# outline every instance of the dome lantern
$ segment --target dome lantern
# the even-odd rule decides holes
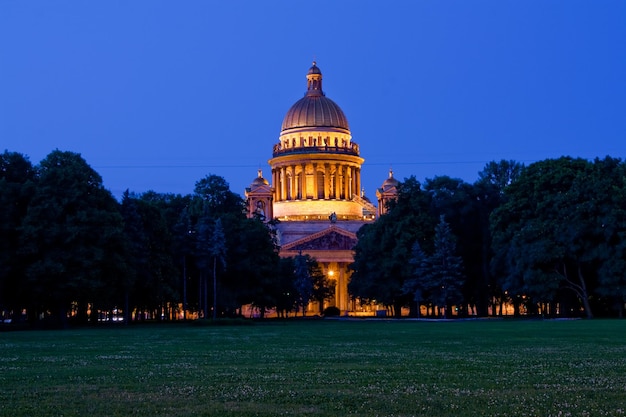
[[[322,74],[320,69],[316,66],[316,62],[314,60],[312,65],[307,74],[307,91],[304,95],[311,96],[311,95],[324,96],[322,88]]]

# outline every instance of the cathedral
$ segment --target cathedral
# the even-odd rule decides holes
[[[378,209],[365,196],[361,186],[361,167],[364,161],[360,154],[359,145],[353,140],[347,119],[341,108],[326,96],[322,88],[322,73],[314,61],[306,76],[306,91],[304,97],[294,103],[284,117],[278,141],[273,147],[272,157],[268,162],[271,169],[271,179],[264,178],[261,169],[245,193],[249,216],[259,215],[268,220],[277,219],[277,231],[281,257],[297,256],[300,252],[315,258],[326,275],[335,282],[335,298],[322,307],[334,306],[340,309],[342,315],[359,313],[362,308],[351,299],[347,290],[350,274],[348,267],[352,262],[359,228],[384,213],[386,202],[396,197],[398,181],[394,179],[392,172],[377,191]],[[309,313],[317,313],[320,306],[310,306]]]

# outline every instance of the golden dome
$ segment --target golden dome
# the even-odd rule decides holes
[[[281,134],[291,129],[310,128],[322,127],[327,128],[334,128],[344,130],[349,134],[349,127],[347,119],[340,107],[330,99],[326,97],[322,89],[322,74],[314,61],[312,66],[307,73],[307,90],[304,97],[296,102],[288,111],[282,123]]]

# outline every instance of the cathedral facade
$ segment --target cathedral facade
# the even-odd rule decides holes
[[[382,214],[387,200],[395,198],[397,182],[391,175],[377,192],[378,210],[364,195],[361,184],[361,167],[364,161],[360,154],[359,145],[353,140],[346,116],[338,105],[326,96],[322,88],[322,73],[314,61],[306,76],[306,91],[304,97],[294,103],[284,117],[278,142],[273,145],[272,157],[268,162],[271,169],[271,182],[263,176],[261,170],[245,192],[249,216],[260,215],[268,220],[277,219],[277,231],[280,248],[280,256],[285,257],[307,254],[316,259],[325,274],[336,283],[334,300],[329,300],[324,307],[333,306],[339,308],[342,314],[351,314],[360,309],[350,297],[347,290],[350,274],[348,267],[353,261],[358,229],[366,223],[374,221],[378,215]],[[311,313],[319,311],[319,306],[308,306]]]

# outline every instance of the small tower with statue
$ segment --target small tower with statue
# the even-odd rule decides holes
[[[262,175],[262,172],[259,168],[257,176],[252,182],[249,187],[245,189],[245,194],[247,206],[248,217],[258,217],[264,221],[269,221],[273,219],[273,190],[269,183]]]

